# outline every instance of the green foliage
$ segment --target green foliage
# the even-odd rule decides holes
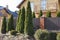
[[[20,13],[20,17],[19,21],[20,19],[19,24],[19,31],[17,32],[24,33],[24,27],[25,15],[25,8],[23,6],[22,11],[21,15]]]
[[[52,12],[48,11],[47,10],[46,17],[51,17],[51,13]]]
[[[25,21],[25,7],[22,8],[22,13],[23,21]]]
[[[20,24],[19,23],[20,19],[21,9],[20,9],[18,13],[18,16],[16,24],[16,31],[19,31],[19,28]]]
[[[33,28],[32,17],[32,13],[30,3],[28,0],[27,7],[27,11],[25,15],[25,24],[24,33],[28,35],[33,36],[34,31]]]
[[[43,15],[42,10],[40,10],[39,17],[39,18]]]
[[[49,35],[49,40],[56,40],[57,34],[52,32],[50,32]]]
[[[34,19],[35,17],[35,13],[34,11],[32,16],[33,16]]]
[[[60,40],[60,33],[57,33],[57,40]]]
[[[9,18],[8,25],[7,31],[8,29],[8,31],[15,30],[14,23],[13,15],[11,15],[11,17]]]
[[[21,33],[24,33],[24,27],[25,15],[25,8],[23,6],[22,10],[19,11],[19,13],[17,21],[16,30]]]
[[[57,12],[57,17],[60,17],[60,11]]]
[[[14,30],[11,30],[10,34],[16,36],[18,32]]]
[[[18,19],[20,18],[21,10],[21,8],[18,13],[17,24],[20,20]]]
[[[49,38],[49,34],[47,30],[43,30],[39,29],[35,32],[34,36],[36,40],[48,40]]]
[[[6,29],[7,25],[6,22],[6,17],[4,17],[3,20],[2,24],[1,33],[4,34],[6,33]]]

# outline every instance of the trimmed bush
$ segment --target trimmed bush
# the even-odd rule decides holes
[[[57,33],[57,40],[60,40],[60,33]]]
[[[35,13],[34,11],[32,16],[33,16],[34,19],[35,17]]]
[[[57,12],[57,17],[60,17],[60,11]]]
[[[48,11],[47,10],[46,17],[51,17],[51,13],[52,12]]]
[[[49,34],[47,30],[43,30],[39,29],[35,32],[34,36],[36,40],[48,40],[49,38]]]
[[[16,36],[18,32],[14,30],[11,30],[10,34]]]
[[[42,10],[40,10],[39,17],[39,18],[43,15]]]
[[[50,40],[56,40],[57,34],[52,32],[50,32],[49,36],[50,34],[49,39]]]

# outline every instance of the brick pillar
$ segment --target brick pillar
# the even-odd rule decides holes
[[[44,17],[41,17],[40,20],[40,28],[43,29],[44,29]]]

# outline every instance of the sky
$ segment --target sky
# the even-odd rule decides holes
[[[0,0],[0,6],[6,7],[7,4],[8,6],[8,7],[11,11],[15,11],[18,10],[17,5],[19,5],[20,4],[22,0]]]

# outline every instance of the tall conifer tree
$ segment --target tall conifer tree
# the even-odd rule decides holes
[[[6,17],[4,16],[2,23],[1,33],[4,34],[6,33],[7,22],[6,21]]]
[[[32,13],[31,8],[29,0],[27,6],[27,11],[25,15],[25,24],[24,33],[28,35],[32,36],[34,32],[33,29],[33,25],[32,21],[33,23],[32,18]]]
[[[20,33],[24,33],[24,27],[25,15],[25,8],[23,6],[22,11],[21,15],[20,13],[20,17],[19,21],[20,19],[19,23],[20,27],[19,25],[19,31]]]
[[[16,25],[16,31],[19,31],[19,25],[20,27],[19,23],[20,19],[21,9],[20,9],[18,13],[18,15]]]
[[[8,31],[15,30],[14,23],[13,15],[11,15],[10,19],[9,17],[8,26]]]

